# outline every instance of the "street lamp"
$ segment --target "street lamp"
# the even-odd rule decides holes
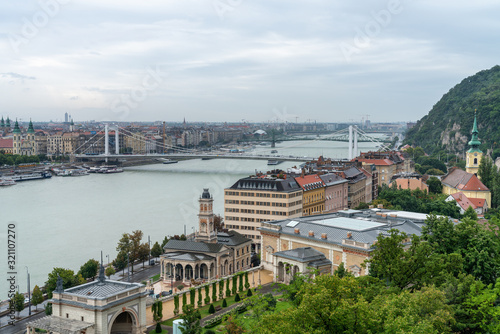
[[[30,275],[28,271],[28,267],[26,266],[25,266],[27,273],[27,284],[28,296],[29,312],[30,317],[31,315],[31,301],[30,284]]]

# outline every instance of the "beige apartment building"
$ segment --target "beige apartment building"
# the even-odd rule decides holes
[[[224,215],[225,227],[231,230],[235,230],[244,236],[252,240],[254,245],[260,245],[260,233],[258,230],[262,222],[266,222],[298,217],[302,216],[302,189],[293,178],[284,179],[267,175],[259,176],[249,177],[238,180],[234,185],[229,188],[225,189],[224,202]]]

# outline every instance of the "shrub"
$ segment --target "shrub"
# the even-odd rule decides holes
[[[204,300],[205,304],[209,304],[210,302],[209,290],[209,286],[207,285],[205,285],[205,296]]]
[[[227,307],[227,303],[226,299],[223,299],[222,306],[223,308]]]
[[[219,282],[219,299],[221,299],[225,296],[223,294],[224,292],[224,281],[222,278]]]
[[[237,277],[236,275],[232,277],[232,285],[231,294],[236,294],[237,290]]]
[[[245,272],[245,289],[249,289],[250,286],[248,278],[248,272]]]
[[[211,314],[215,313],[215,309],[213,304],[210,304],[209,311],[208,309],[209,314]]]
[[[187,306],[187,295],[185,292],[182,296],[182,306],[183,308],[186,304]]]
[[[214,303],[217,299],[217,286],[216,282],[213,282],[212,285],[212,300]]]
[[[229,297],[231,294],[230,286],[230,282],[229,277],[226,281],[226,293],[225,291],[226,297]]]
[[[196,289],[194,288],[190,288],[190,304],[194,306],[195,302],[195,295]]]
[[[208,329],[203,333],[208,334],[216,334],[216,332],[210,329]]]
[[[236,294],[234,300],[235,302],[239,302],[241,300],[239,294]]]
[[[201,307],[202,305],[202,289],[200,288],[196,289],[198,290],[198,299],[197,303],[198,307]]]
[[[239,276],[239,282],[238,291],[241,292],[243,291],[243,281],[244,277],[243,273],[241,273],[237,276]]]
[[[156,325],[155,332],[157,333],[161,333],[162,331],[161,323],[159,321]]]
[[[251,297],[253,295],[251,289],[248,289],[247,293],[247,297]]]

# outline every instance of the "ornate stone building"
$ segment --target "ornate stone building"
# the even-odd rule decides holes
[[[164,254],[160,257],[161,265],[161,277],[164,283],[171,287],[181,283],[189,285],[226,276],[242,270],[250,268],[251,254],[251,241],[235,231],[216,232],[214,224],[213,199],[208,190],[205,188],[199,200],[200,207],[199,220],[199,230],[196,234],[195,241],[170,240],[164,247]]]
[[[34,334],[38,328],[54,334],[142,334],[146,329],[146,301],[147,293],[144,285],[137,283],[130,283],[106,280],[104,274],[104,269],[101,265],[99,280],[64,290],[62,284],[62,278],[58,278],[57,288],[53,293],[52,304],[53,314],[27,323],[27,334]]]

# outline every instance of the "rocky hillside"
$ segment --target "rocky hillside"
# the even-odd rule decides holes
[[[406,135],[405,143],[421,146],[425,151],[430,153],[441,149],[445,149],[451,152],[462,152],[467,148],[467,143],[470,139],[474,116],[474,110],[477,109],[477,117],[479,133],[479,138],[482,143],[481,150],[500,148],[500,65],[490,69],[482,71],[465,79],[454,87],[439,100],[428,114],[418,121],[416,126],[409,130]]]

